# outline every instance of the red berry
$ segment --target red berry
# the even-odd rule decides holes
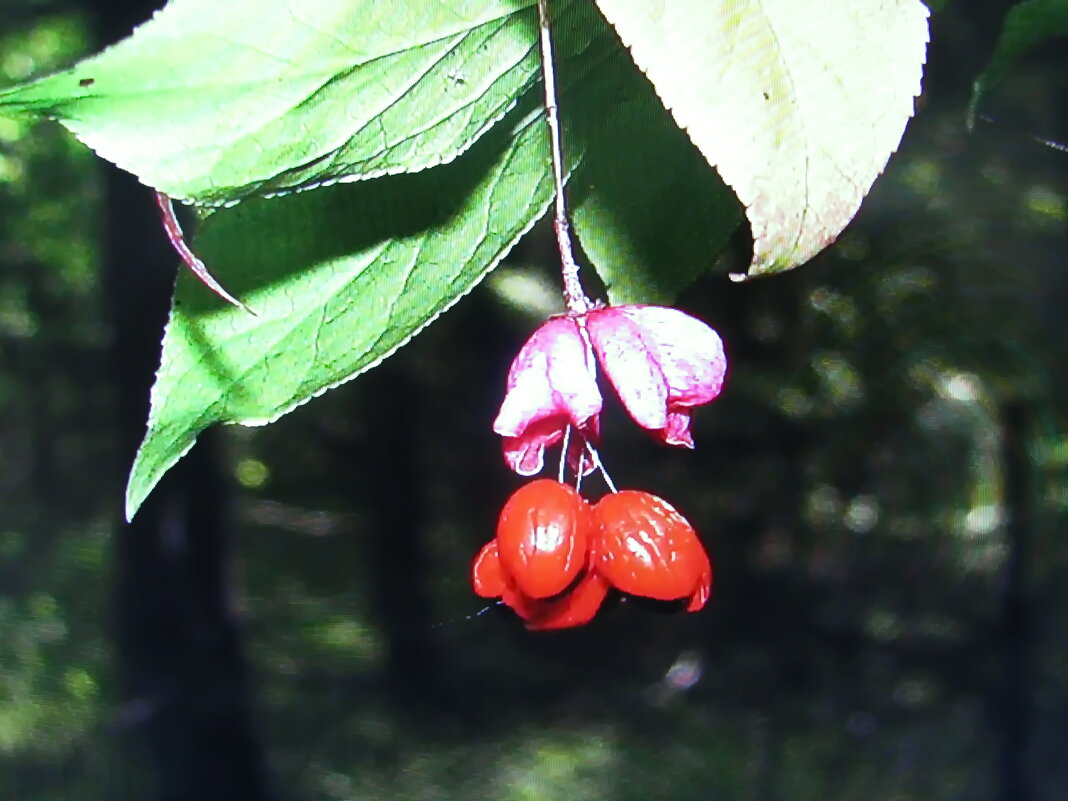
[[[711,563],[691,524],[663,499],[643,491],[625,490],[603,497],[593,508],[594,521],[598,529],[593,567],[614,586],[625,593],[661,600],[689,599],[688,609],[694,611],[702,607],[709,596],[711,583]]]
[[[590,526],[589,505],[574,488],[551,479],[540,479],[524,485],[509,498],[500,514],[496,536],[500,565],[507,580],[511,580],[522,594],[533,599],[547,598],[562,592],[572,583],[586,563],[587,531]]]
[[[550,630],[574,627],[586,624],[596,615],[610,588],[609,583],[597,573],[591,571],[584,574],[574,586],[556,598],[548,599],[531,599],[506,592],[505,601],[526,623],[528,630]]]
[[[475,593],[481,597],[492,598],[501,597],[505,591],[505,582],[499,559],[497,541],[492,539],[480,551],[474,561],[472,571],[472,582]]]
[[[687,611],[698,611],[705,605],[711,594],[712,574],[711,564],[706,555],[705,558],[706,567],[699,580],[698,585],[695,591],[690,597],[687,607]]]

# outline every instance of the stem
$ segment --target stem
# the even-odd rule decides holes
[[[245,304],[226,291],[210,273],[204,263],[190,248],[185,240],[183,232],[177,219],[171,198],[162,192],[156,191],[156,200],[161,214],[163,226],[171,244],[182,260],[197,277],[209,288],[218,295],[235,306],[255,316],[257,315]]]
[[[592,304],[583,291],[579,277],[579,267],[574,258],[570,239],[564,190],[561,137],[556,95],[551,36],[547,6],[548,0],[537,0],[539,22],[542,70],[545,90],[545,107],[550,136],[555,196],[554,230],[560,254],[564,298],[569,313],[576,315],[587,313]]]

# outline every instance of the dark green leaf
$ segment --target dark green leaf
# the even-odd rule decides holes
[[[609,115],[585,120],[592,146],[569,185],[575,232],[607,289],[611,303],[671,303],[688,284],[707,272],[742,218],[738,201],[662,107],[645,78],[629,67],[627,54],[620,48],[623,63],[615,68],[622,100]]]
[[[1001,84],[1016,61],[1029,51],[1052,38],[1068,36],[1068,0],[1026,0],[1011,9],[1006,17],[997,47],[988,65],[974,83],[967,114],[967,126],[973,128],[978,106],[982,99]]]

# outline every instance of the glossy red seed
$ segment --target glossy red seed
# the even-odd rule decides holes
[[[593,508],[597,548],[593,565],[612,585],[626,593],[661,600],[689,599],[690,611],[701,608],[707,600],[711,585],[711,563],[691,524],[663,499],[643,491],[625,490],[603,497]]]
[[[472,569],[472,582],[475,593],[481,597],[492,598],[501,597],[505,591],[505,582],[499,559],[497,542],[492,540],[480,550],[474,561]]]
[[[709,598],[711,593],[712,577],[712,570],[710,561],[705,553],[704,558],[706,566],[699,579],[697,588],[691,596],[687,605],[686,609],[691,612],[700,610],[705,605]]]
[[[584,574],[575,585],[556,598],[539,600],[531,599],[515,611],[525,620],[528,630],[553,630],[580,626],[586,624],[596,615],[610,588],[609,582],[593,571]]]
[[[589,506],[574,488],[551,479],[541,479],[526,484],[514,493],[506,503],[499,518],[496,537],[500,563],[507,580],[511,580],[522,594],[534,599],[546,598],[560,593],[572,583],[586,563],[587,531],[591,524]]]

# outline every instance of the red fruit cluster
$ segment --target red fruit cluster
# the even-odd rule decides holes
[[[557,629],[583,625],[592,619],[612,587],[628,594],[668,601],[686,599],[688,612],[702,608],[710,595],[712,576],[710,561],[692,526],[668,502],[644,491],[626,490],[607,495],[591,506],[574,488],[554,480],[540,479],[524,485],[508,499],[499,518],[496,537],[482,548],[473,564],[473,585],[478,596],[501,599],[521,617],[530,629]]]

